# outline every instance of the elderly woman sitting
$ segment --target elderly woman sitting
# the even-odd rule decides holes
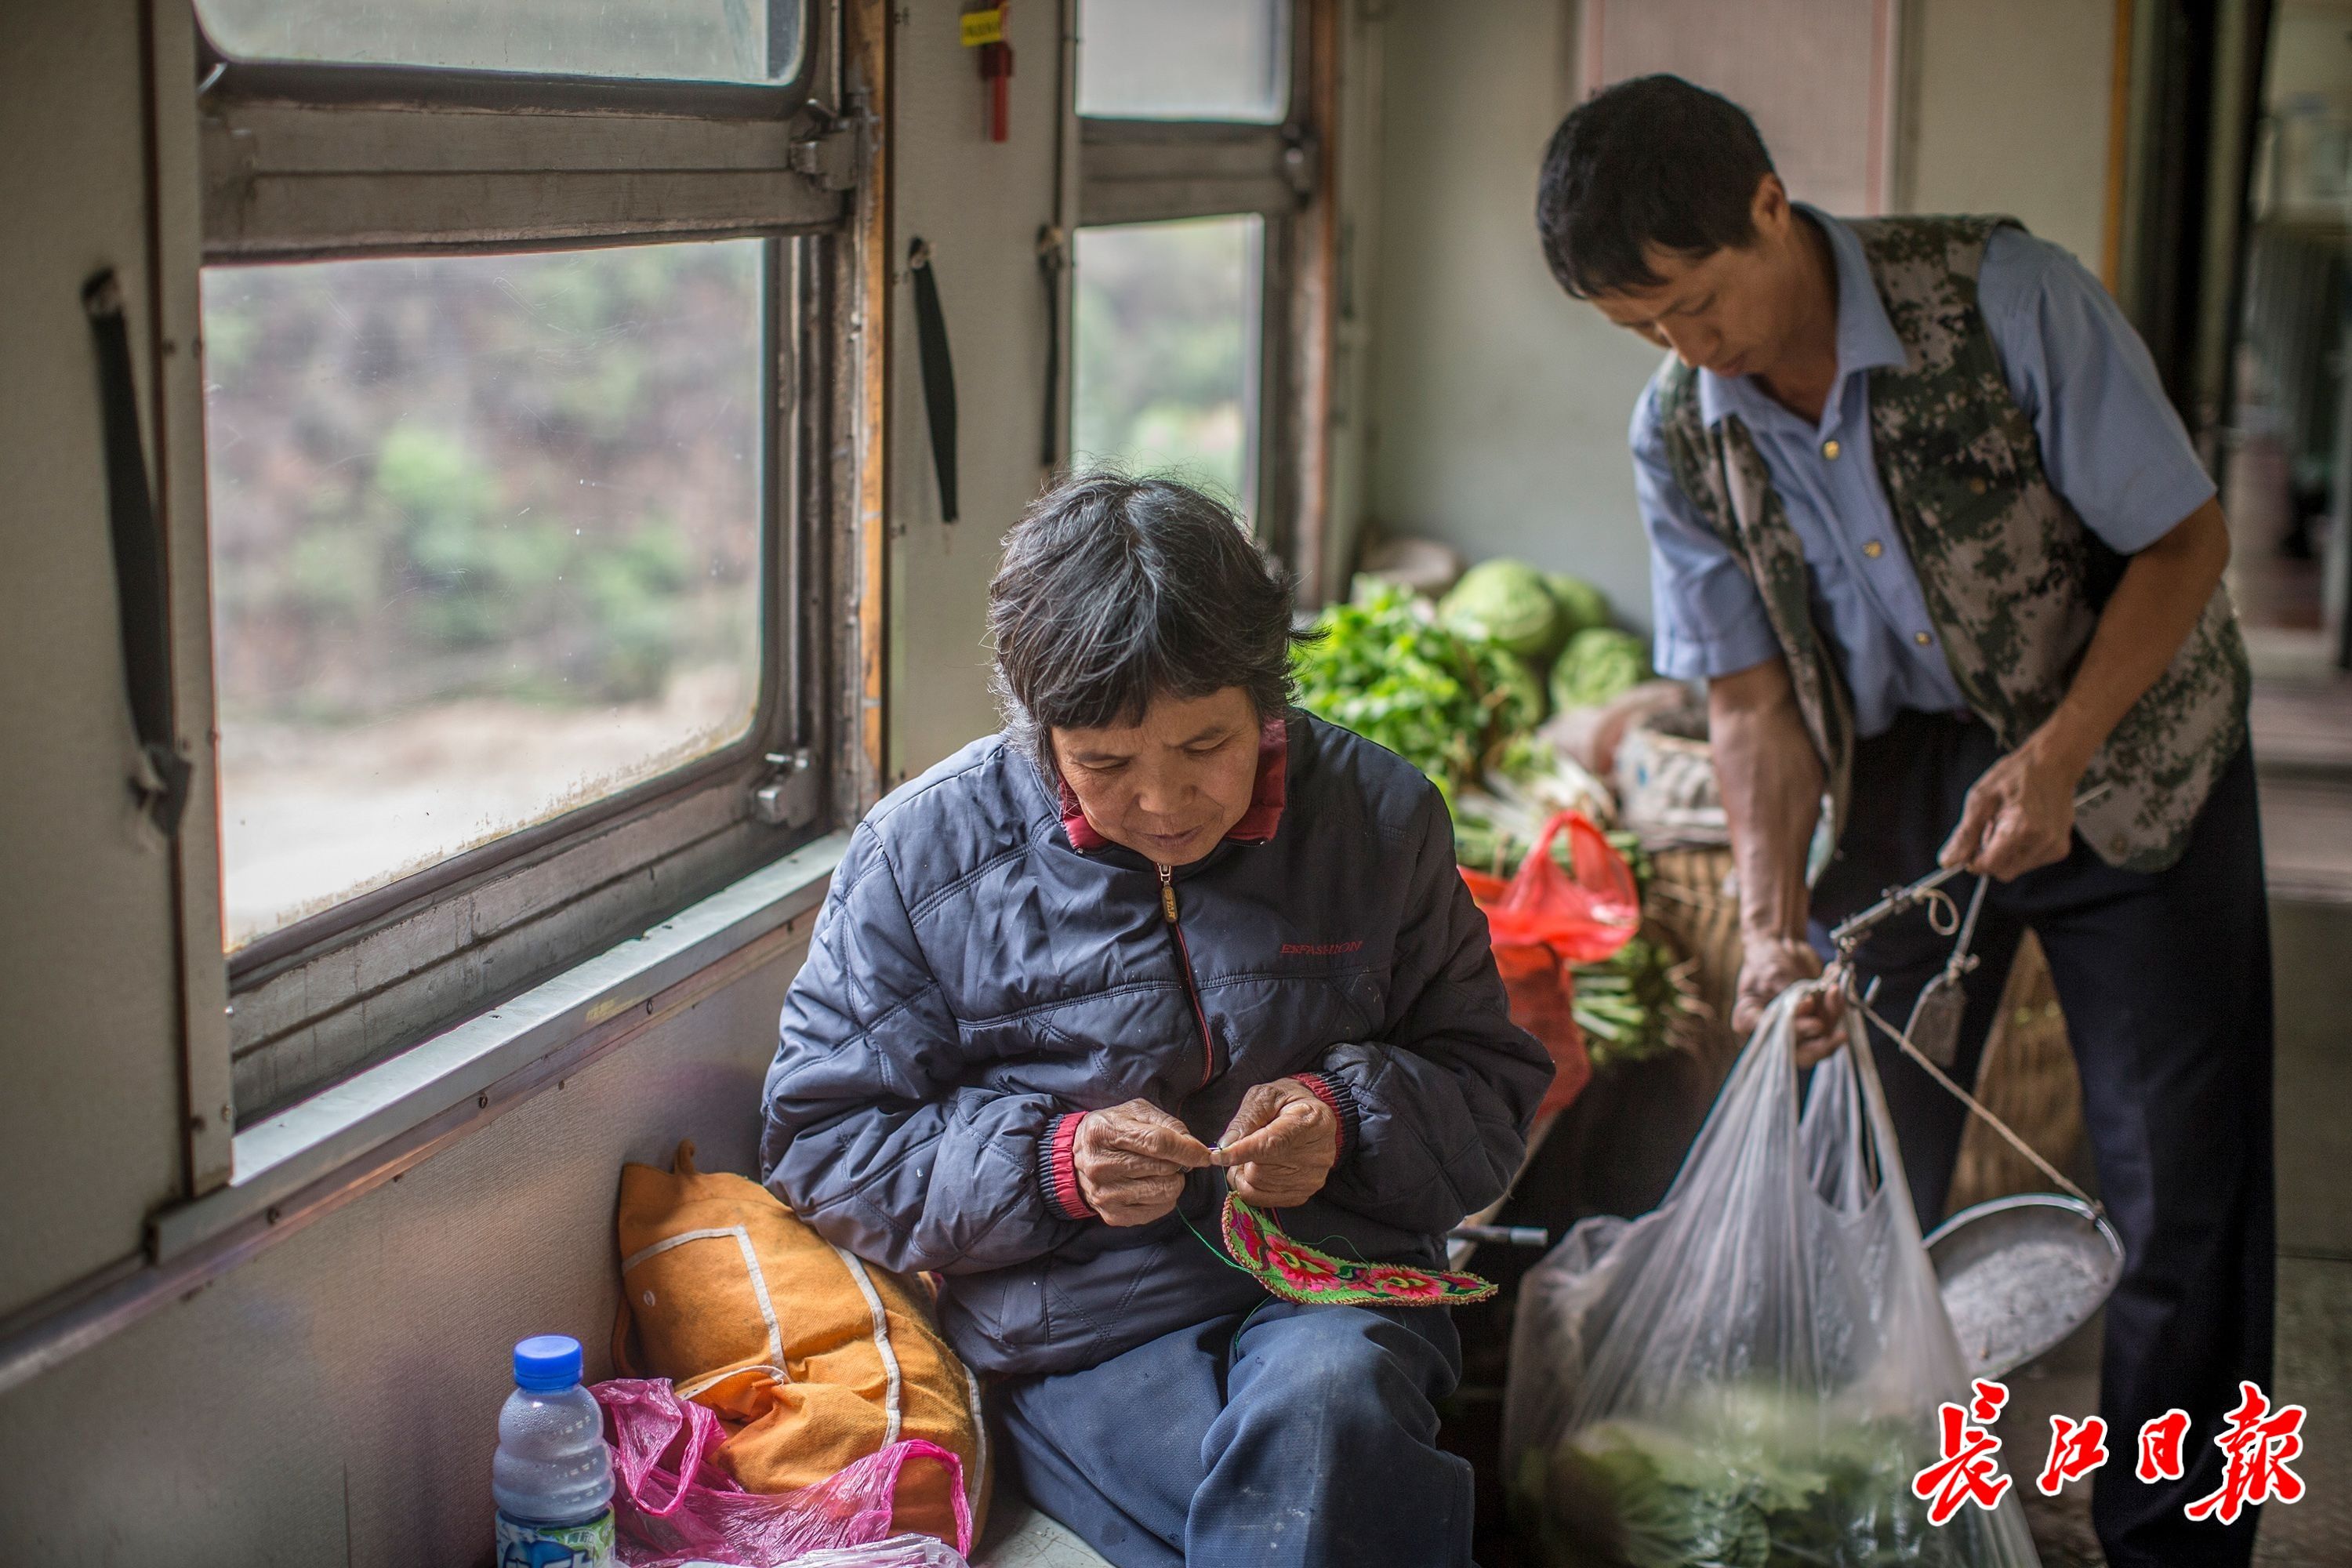
[[[1509,1023],[1483,921],[1456,873],[1445,805],[1410,763],[1289,707],[1290,596],[1226,508],[1171,482],[1091,476],[1044,496],[1010,535],[990,603],[1006,732],[978,742],[885,799],[857,828],[783,1012],[779,1052],[766,1081],[765,1181],[827,1238],[888,1268],[941,1273],[941,1327],[968,1363],[990,1375],[1009,1468],[1032,1499],[1119,1565],[1467,1563],[1473,1494],[1469,1466],[1437,1448],[1434,1402],[1458,1379],[1459,1342],[1444,1309],[1296,1305],[1275,1299],[1217,1248],[1226,1191],[1279,1214],[1291,1233],[1347,1257],[1433,1265],[1445,1230],[1504,1192],[1552,1068],[1540,1047]]]

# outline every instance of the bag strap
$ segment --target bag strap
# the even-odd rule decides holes
[[[173,679],[168,631],[168,584],[163,536],[154,511],[141,441],[136,395],[121,285],[110,268],[93,276],[83,288],[82,301],[93,331],[101,405],[111,548],[117,588],[119,629],[128,694],[142,764],[129,780],[146,814],[167,839],[177,836],[194,770],[178,750],[173,722]]]
[[[956,397],[950,346],[928,242],[918,237],[910,244],[908,263],[913,289],[919,362],[943,521],[951,524],[958,521],[958,452]]]

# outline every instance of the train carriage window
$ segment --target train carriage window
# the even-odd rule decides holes
[[[789,79],[797,72],[801,50],[800,0],[197,0],[197,10],[215,47],[239,59],[425,67],[515,73],[757,84]]]
[[[1254,495],[1264,220],[1255,214],[1086,228],[1077,237],[1076,369],[1073,394],[1073,448],[1082,460],[1099,457],[1134,467],[1174,471],[1242,499]]]
[[[1228,492],[1269,550],[1287,556],[1298,537],[1300,443],[1297,407],[1302,258],[1316,166],[1310,129],[1302,115],[1305,10],[1281,0],[1079,0],[1080,221],[1074,254],[1076,281],[1071,445],[1075,461],[1181,476]]]
[[[739,241],[514,256],[366,259],[207,269],[203,287],[226,939],[236,947],[311,912],[719,750],[745,733],[761,693],[761,242]]]
[[[228,1031],[236,1122],[247,1127],[631,937],[827,829],[843,710],[832,677],[854,632],[828,531],[856,510],[823,460],[847,360],[833,289],[853,268],[849,224],[866,153],[832,64],[838,18],[810,0],[202,0],[205,458]]]
[[[1182,121],[1281,121],[1288,110],[1289,5],[1273,0],[1079,0],[1080,62],[1077,89],[1078,112],[1088,117]]]

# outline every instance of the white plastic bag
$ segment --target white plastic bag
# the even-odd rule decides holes
[[[1790,1025],[1793,989],[1776,1003],[1738,1061],[1664,1204],[1634,1222],[1600,1215],[1578,1225],[1525,1279],[1517,1306],[1503,1442],[1516,1518],[1553,1564],[1668,1568],[1684,1565],[2010,1568],[2038,1563],[2012,1486],[1994,1512],[1969,1506],[1939,1528],[1910,1489],[1913,1477],[1937,1459],[1937,1405],[1969,1397],[1966,1372],[1921,1241],[1880,1085],[1859,1033],[1813,1072],[1801,1120]]]

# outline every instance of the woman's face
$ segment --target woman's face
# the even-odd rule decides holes
[[[1260,725],[1254,704],[1244,688],[1233,687],[1194,699],[1156,698],[1133,727],[1052,730],[1051,742],[1061,775],[1078,800],[1087,822],[1102,837],[1166,867],[1184,866],[1206,856],[1239,821],[1251,803],[1256,780]]]

